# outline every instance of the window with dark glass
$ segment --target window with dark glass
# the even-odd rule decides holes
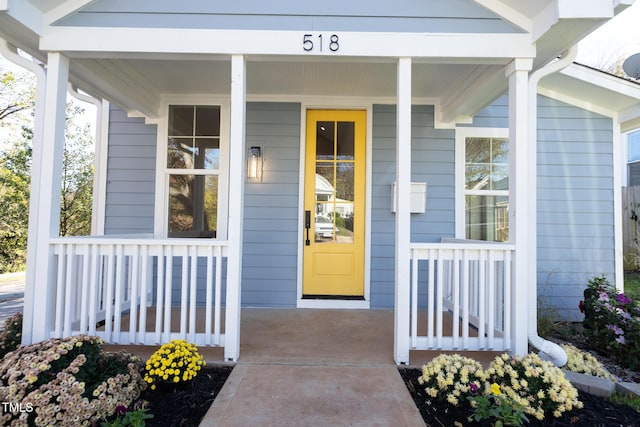
[[[168,237],[216,237],[218,197],[218,180],[220,164],[220,106],[182,105],[171,105],[169,109],[167,151],[168,231]]]

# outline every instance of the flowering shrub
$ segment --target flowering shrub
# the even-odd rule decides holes
[[[139,372],[141,364],[137,358],[125,353],[101,353],[101,339],[93,337],[81,335],[63,339],[52,339],[28,346],[22,347],[8,354],[0,363],[0,401],[18,403],[27,410],[22,412],[9,410],[0,416],[0,424],[8,426],[42,426],[59,425],[88,426],[113,414],[116,407],[121,405],[127,407],[137,398],[145,385]]]
[[[418,382],[425,387],[426,393],[432,398],[439,401],[445,401],[452,405],[457,406],[461,400],[465,401],[466,397],[473,394],[472,390],[476,391],[481,388],[486,377],[480,363],[472,359],[461,356],[457,354],[450,355],[446,354],[442,354],[434,359],[430,362],[422,367],[422,376],[418,378]]]
[[[535,416],[539,421],[549,416],[559,417],[565,412],[570,411],[575,408],[582,408],[582,404],[577,398],[577,391],[564,376],[561,370],[548,361],[543,361],[537,354],[531,353],[523,357],[511,357],[506,354],[496,357],[487,370],[490,382],[498,384],[506,397],[512,402],[524,408],[524,414]]]
[[[0,360],[8,353],[16,349],[20,346],[22,337],[22,319],[23,317],[21,312],[19,312],[6,319],[3,326],[2,330],[0,330]]]
[[[149,384],[152,390],[155,390],[158,383],[178,383],[188,381],[194,378],[205,363],[202,356],[198,353],[196,345],[188,343],[186,340],[174,340],[164,345],[152,355],[146,363],[144,380]]]
[[[561,346],[567,354],[568,360],[564,368],[570,371],[608,379],[615,382],[617,381],[616,377],[609,373],[597,359],[590,354],[580,350],[572,345],[565,344]]]
[[[585,316],[585,334],[589,341],[597,350],[608,353],[615,357],[621,365],[634,369],[640,369],[640,306],[630,298],[618,292],[603,276],[593,278],[589,281],[588,288],[585,292],[586,298],[582,305]]]
[[[583,406],[577,398],[578,392],[564,376],[561,370],[550,362],[544,361],[536,354],[531,353],[524,357],[512,357],[506,354],[496,357],[485,371],[477,361],[458,355],[440,355],[422,367],[422,374],[417,381],[425,387],[426,394],[436,402],[452,405],[460,412],[471,411],[469,419],[478,421],[491,418],[496,420],[495,425],[520,425],[528,421],[527,414],[541,420],[549,416],[559,417],[564,413]]]

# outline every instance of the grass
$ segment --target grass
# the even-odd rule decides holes
[[[635,271],[631,272],[625,272],[624,279],[624,291],[625,295],[637,301],[640,300],[640,271]]]
[[[611,396],[610,400],[615,403],[624,404],[631,407],[640,412],[640,396],[635,395],[623,394],[619,393],[615,393]]]

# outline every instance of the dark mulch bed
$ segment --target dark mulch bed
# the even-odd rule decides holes
[[[587,393],[579,392],[579,400],[584,403],[584,408],[567,413],[563,417],[556,419],[546,419],[541,422],[533,418],[528,425],[545,427],[552,426],[569,426],[636,427],[640,426],[640,413],[628,406],[614,403],[607,400]],[[459,407],[447,407],[440,405],[428,405],[429,399],[417,380],[421,373],[420,369],[402,368],[399,371],[409,391],[425,422],[429,426],[454,426],[456,420],[466,426],[490,426],[492,423],[481,424],[467,422],[468,413]]]
[[[140,399],[149,403],[149,412],[154,418],[146,421],[146,427],[183,427],[198,426],[204,416],[218,394],[231,372],[233,368],[225,366],[204,366],[194,380],[184,386],[161,388],[154,390],[147,389],[141,394]]]

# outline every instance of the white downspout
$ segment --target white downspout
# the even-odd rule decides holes
[[[528,293],[528,339],[530,344],[539,350],[540,357],[553,363],[557,366],[564,366],[567,361],[566,352],[558,345],[539,336],[537,329],[537,208],[537,183],[529,187],[534,190],[528,194],[531,213],[528,217],[529,229],[536,231],[530,235],[529,245],[529,254],[531,264]],[[535,162],[533,166],[537,168],[537,90],[539,81],[543,78],[559,71],[571,64],[575,60],[577,53],[577,46],[573,46],[561,54],[558,59],[531,73],[529,80],[529,112],[530,116],[529,127],[529,158]],[[537,169],[535,175],[537,179]]]

